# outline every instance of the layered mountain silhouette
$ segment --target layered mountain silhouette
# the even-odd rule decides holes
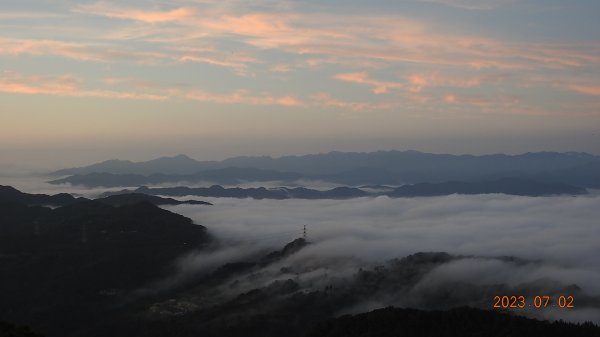
[[[6,186],[0,185],[0,202],[19,202],[30,206],[37,205],[43,205],[62,206],[73,202],[77,199],[70,194],[64,193],[53,195],[24,193],[10,186]]]
[[[184,174],[194,172],[198,170],[198,161],[190,158],[184,155],[179,155],[172,157],[165,157],[143,162],[134,162],[126,160],[110,160],[80,168],[65,169],[55,172],[56,175],[63,175],[81,173],[103,172],[116,173],[133,173],[148,174],[161,172],[165,173]],[[209,161],[204,165],[211,165]]]
[[[107,304],[107,299],[129,293],[135,289],[172,273],[172,263],[183,254],[202,248],[211,241],[204,227],[193,223],[191,219],[160,208],[145,200],[146,196],[135,202],[117,202],[120,206],[113,206],[106,202],[81,198],[67,198],[63,195],[51,196],[26,194],[4,185],[0,190],[0,244],[0,289],[2,299],[0,303],[0,319],[14,322],[33,323],[39,332],[69,324],[75,327],[93,323],[92,319],[110,315],[112,309],[117,303]],[[38,204],[60,204],[66,200],[67,204],[55,208],[43,207]]]
[[[517,178],[505,178],[495,180],[479,182],[450,182],[433,184],[425,183],[410,185],[405,185],[395,188],[384,186],[374,188],[368,186],[363,188],[345,187],[338,187],[327,190],[318,190],[301,187],[293,188],[282,187],[274,188],[261,187],[257,188],[228,188],[218,185],[208,187],[192,188],[183,186],[179,187],[150,188],[145,186],[132,190],[124,190],[117,192],[107,192],[106,195],[115,197],[122,193],[129,194],[142,194],[172,196],[186,196],[191,195],[203,197],[230,198],[275,199],[347,199],[371,196],[369,197],[386,196],[394,198],[405,197],[417,197],[440,196],[455,194],[465,194],[469,195],[484,194],[493,194],[497,193],[522,196],[580,195],[587,193],[586,189],[561,183],[543,183]]]
[[[9,276],[0,278],[0,321],[14,322],[20,326],[0,322],[0,332],[13,336],[82,337],[126,336],[137,337],[171,336],[178,337],[207,336],[231,337],[262,336],[396,336],[402,331],[409,335],[427,336],[442,332],[449,336],[552,336],[556,334],[574,336],[597,336],[600,328],[591,324],[548,323],[489,311],[492,297],[498,294],[521,294],[529,298],[543,293],[554,298],[563,293],[576,297],[579,307],[600,307],[600,298],[587,294],[576,285],[543,278],[518,284],[481,284],[463,280],[440,281],[433,287],[419,287],[433,270],[454,263],[469,263],[475,259],[515,267],[540,263],[511,257],[458,256],[442,252],[424,252],[390,260],[377,265],[343,257],[321,257],[312,244],[301,237],[273,251],[241,251],[230,258],[220,253],[235,249],[210,237],[207,229],[182,216],[157,207],[146,200],[114,206],[100,200],[75,199],[63,206],[53,208],[38,206],[54,196],[30,195],[4,186],[0,206],[0,275]],[[418,310],[388,308],[352,317],[346,316],[336,319],[340,312],[360,312],[374,301],[387,305],[401,304]],[[217,265],[210,268],[200,267],[213,253],[220,257]],[[472,308],[452,309],[467,306]]]
[[[514,176],[547,178],[555,182],[572,183],[581,187],[598,187],[600,157],[584,153],[574,153],[540,152],[511,155],[500,154],[479,156],[467,155],[434,154],[415,151],[379,151],[370,153],[338,152],[303,156],[265,157],[237,157],[219,161],[197,161],[186,156],[165,157],[145,162],[136,162],[112,160],[84,167],[59,170],[52,173],[59,176],[96,173],[127,174],[143,176],[129,176],[132,182],[124,186],[130,186],[139,178],[139,184],[150,184],[154,180],[164,182],[211,180],[216,183],[239,181],[287,180],[300,178],[325,180],[342,184],[356,185],[361,184],[398,184],[409,183],[478,180],[486,178]],[[62,180],[56,181],[99,186],[100,182],[113,186],[118,180],[123,181],[126,177],[95,176],[85,177],[79,176],[70,180]],[[149,176],[158,173],[163,174],[151,178]]]
[[[110,187],[147,185],[180,182],[194,183],[209,182],[232,185],[244,182],[255,182],[282,181],[293,182],[303,178],[302,174],[250,168],[240,168],[231,167],[198,172],[193,174],[167,174],[157,173],[147,176],[139,174],[90,173],[86,174],[77,174],[68,177],[50,181],[51,184],[64,184],[79,185],[89,187]]]
[[[54,195],[40,194],[32,194],[21,192],[13,187],[0,185],[0,202],[16,202],[31,206],[65,206],[77,202],[89,200],[81,197],[77,198],[67,193],[62,193]],[[96,199],[96,201],[113,206],[121,206],[143,202],[147,202],[157,206],[164,205],[179,205],[183,204],[202,205],[212,205],[208,202],[193,200],[177,200],[170,198],[163,198],[147,194],[135,193],[118,193],[120,194]]]
[[[160,206],[163,205],[180,205],[184,204],[195,205],[212,205],[211,203],[203,201],[193,200],[185,200],[183,201],[170,198],[165,198],[151,195],[147,194],[137,193],[131,193],[127,194],[123,194],[113,195],[101,198],[95,199],[96,201],[115,206],[120,206],[139,203],[142,202],[148,202],[154,205]]]
[[[301,179],[319,180],[348,185],[377,184],[434,183],[449,181],[473,181],[511,177],[516,177],[546,182],[571,184],[579,187],[600,188],[600,157],[584,153],[569,152],[565,153],[547,152],[528,153],[517,155],[500,154],[475,156],[464,155],[433,154],[414,151],[380,151],[367,153],[337,152],[304,156],[264,157],[237,157],[219,161],[197,161],[186,156],[165,157],[145,162],[136,162],[112,160],[84,167],[65,169],[53,172],[54,176],[71,176],[51,181],[58,184],[65,183],[88,186],[136,186],[163,183],[190,182],[210,182],[224,185],[242,182],[281,181],[293,181]]]

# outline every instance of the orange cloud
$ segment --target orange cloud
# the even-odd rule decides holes
[[[201,25],[213,31],[242,35],[259,37],[266,36],[280,36],[295,31],[289,24],[290,15],[281,15],[266,13],[258,13],[256,14],[250,14],[239,16],[226,15],[219,18],[206,21]]]
[[[273,96],[269,95],[255,96],[251,95],[245,90],[239,90],[231,94],[220,95],[198,90],[193,91],[183,92],[173,92],[177,95],[189,100],[205,102],[210,102],[228,104],[238,104],[261,105],[277,105],[289,107],[297,107],[304,106],[303,102],[292,96]]]
[[[513,43],[477,36],[435,32],[423,23],[392,16],[363,16],[315,15],[308,14],[302,15],[275,13],[256,13],[238,16],[226,15],[210,20],[195,20],[193,26],[196,32],[202,32],[205,36],[218,38],[221,34],[236,37],[249,45],[265,49],[274,48],[302,55],[311,55],[311,60],[327,60],[332,63],[341,64],[350,62],[363,64],[375,61],[391,63],[407,62],[419,64],[449,65],[478,69],[488,68],[509,69],[558,68],[576,67],[592,64],[600,64],[597,48],[589,45],[557,44],[535,45]],[[322,54],[325,58],[313,58]],[[353,24],[360,21],[360,25]]]
[[[80,61],[111,62],[121,60],[131,60],[140,63],[155,63],[162,59],[170,58],[169,56],[158,52],[145,52],[128,50],[111,46],[90,45],[86,44],[51,40],[17,39],[12,39],[0,37],[0,55],[20,56],[21,55],[46,56],[57,56]]]
[[[269,105],[275,105],[289,107],[301,107],[305,105],[302,101],[292,96],[252,95],[246,90],[239,90],[230,94],[220,95],[197,90],[164,89],[164,94],[145,93],[122,91],[100,90],[96,89],[92,90],[82,88],[80,81],[71,75],[55,76],[27,76],[5,72],[0,78],[0,92],[24,94],[39,94],[74,97],[96,97],[120,99],[130,99],[160,101],[176,98],[182,98],[187,100],[228,104]],[[110,85],[118,85],[123,84],[141,88],[138,83],[145,83],[144,81],[122,78],[104,78],[103,83]]]
[[[570,84],[566,87],[570,90],[583,94],[594,96],[600,96],[600,85],[584,84]]]
[[[524,43],[482,36],[473,31],[463,33],[443,31],[436,26],[394,15],[354,15],[330,13],[294,12],[293,6],[259,11],[264,6],[243,6],[243,0],[234,0],[234,4],[212,0],[185,1],[198,6],[196,10],[186,7],[162,9],[138,7],[134,8],[102,1],[74,7],[74,12],[133,21],[121,23],[108,29],[89,29],[90,36],[74,33],[77,42],[36,39],[0,38],[0,55],[27,55],[60,57],[81,61],[104,62],[129,61],[139,63],[172,65],[178,62],[194,62],[223,67],[241,75],[262,75],[262,69],[254,71],[253,66],[259,65],[278,73],[303,67],[311,71],[320,66],[334,66],[339,73],[333,77],[338,80],[367,86],[374,94],[397,93],[407,103],[432,103],[460,108],[460,104],[490,109],[495,98],[464,95],[466,90],[457,90],[459,94],[444,95],[428,93],[427,87],[470,88],[501,81],[510,76],[515,81],[510,85],[528,89],[534,86],[572,91],[592,96],[600,96],[599,86],[580,78],[574,78],[575,74],[593,73],[600,65],[600,42]],[[174,93],[168,90],[127,83],[129,91],[164,90],[160,97],[232,104],[295,106],[312,106],[292,96],[257,95],[243,90],[221,95],[198,91]],[[372,103],[347,101],[324,94],[314,95],[317,105],[357,111],[369,111],[397,106],[397,102]],[[59,86],[78,85],[55,77],[54,83],[4,83],[5,92],[45,92],[49,94],[69,91]],[[416,72],[400,80],[384,81],[375,78],[373,69],[400,69],[408,66]],[[531,77],[552,72],[562,83],[526,81]],[[276,54],[277,62],[282,62],[281,54],[285,53],[291,66],[265,64],[270,54]],[[74,92],[84,92],[88,95],[119,95],[110,91],[92,91],[76,88]],[[467,0],[431,0],[456,5],[478,2]],[[481,69],[501,69],[504,75],[482,75]],[[130,41],[144,45],[144,52]],[[244,52],[231,54],[230,49]],[[445,73],[436,72],[431,69],[442,69]],[[506,104],[512,104],[510,98],[505,98]],[[547,103],[539,99],[538,104],[542,106]]]
[[[142,93],[122,92],[99,90],[85,90],[80,87],[81,82],[74,77],[69,75],[55,76],[41,76],[37,75],[29,76],[25,76],[14,73],[3,73],[0,79],[0,92],[23,94],[37,94],[63,96],[78,97],[95,97],[125,99],[150,100],[154,101],[163,100],[167,100],[166,96]]]
[[[549,87],[565,91],[574,92],[585,95],[592,96],[600,96],[600,83],[592,76],[578,76],[577,79],[572,79],[568,77],[544,76],[535,76],[527,79],[529,80],[526,84],[530,87],[540,86],[541,87]]]
[[[65,75],[52,78],[40,76],[32,76],[26,77],[13,73],[3,73],[0,79],[0,91],[11,93],[36,94],[43,94],[60,95],[74,92],[78,89],[79,81],[70,75]]]
[[[73,10],[77,12],[113,18],[139,21],[149,23],[161,23],[181,20],[190,17],[194,15],[194,10],[189,8],[178,8],[166,11],[151,11],[126,7],[120,7],[116,4],[104,2],[96,2],[96,3],[85,5],[79,5]]]
[[[195,47],[200,39],[204,41],[217,41],[221,39],[243,43],[251,47],[262,49],[273,49],[305,56],[307,64],[324,63],[346,64],[364,68],[368,65],[384,67],[391,64],[408,63],[427,65],[442,65],[476,69],[493,68],[510,70],[552,68],[556,69],[600,65],[600,46],[590,43],[541,44],[514,43],[475,35],[442,32],[423,22],[390,15],[355,15],[296,13],[292,11],[254,12],[239,13],[230,6],[216,1],[202,1],[202,11],[184,7],[163,11],[124,7],[106,2],[99,2],[75,7],[74,11],[95,15],[133,20],[150,25],[123,28],[121,33],[114,31],[106,38],[143,40],[160,46],[179,47]],[[461,5],[476,6],[475,1],[435,0]],[[156,27],[153,23],[177,21],[178,25]],[[223,64],[239,72],[240,65]],[[234,7],[248,10],[242,4]],[[188,54],[173,57],[178,59]]]
[[[459,102],[458,101],[457,95],[449,94],[444,97],[444,101],[447,103],[451,103],[451,104]]]
[[[359,72],[357,73],[347,73],[335,75],[334,78],[338,80],[360,84],[368,85],[372,87],[372,92],[376,94],[380,94],[387,93],[391,89],[398,89],[403,87],[403,84],[395,82],[390,82],[378,81],[370,78],[366,72]]]

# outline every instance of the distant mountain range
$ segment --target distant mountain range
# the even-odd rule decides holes
[[[171,174],[155,173],[147,176],[140,174],[119,174],[98,172],[83,174],[77,174],[64,178],[50,181],[51,184],[64,184],[79,185],[89,187],[105,187],[136,186],[170,183],[197,183],[208,182],[227,185],[233,185],[245,182],[257,182],[278,181],[293,182],[298,180],[304,178],[301,174],[288,172],[282,172],[271,170],[266,170],[251,168],[238,168],[230,167],[228,168],[218,169],[203,171],[192,174]]]
[[[368,153],[334,152],[304,156],[264,157],[237,157],[219,161],[197,161],[184,155],[166,157],[144,162],[112,160],[84,167],[65,169],[53,172],[53,176],[71,176],[51,181],[56,184],[67,183],[92,187],[137,186],[154,184],[184,182],[210,182],[223,185],[245,182],[316,180],[355,186],[363,184],[384,184],[399,185],[409,183],[436,183],[448,181],[476,181],[510,177],[515,177],[553,183],[561,183],[590,188],[600,188],[600,157],[584,153],[569,152],[565,153],[547,152],[528,153],[517,155],[498,154],[477,156],[466,155],[433,154],[414,151],[380,151]]]
[[[369,196],[373,197],[386,196],[394,198],[407,197],[420,197],[441,196],[455,194],[465,194],[469,195],[498,193],[511,195],[526,196],[577,195],[586,194],[587,189],[559,183],[541,183],[533,181],[515,178],[504,178],[494,180],[478,182],[463,182],[425,183],[410,185],[405,185],[395,188],[387,186],[369,186],[361,188],[347,187],[338,187],[327,190],[318,190],[301,187],[293,188],[282,187],[274,188],[259,187],[255,188],[228,188],[218,185],[208,187],[192,188],[183,186],[177,187],[151,188],[143,186],[133,190],[126,190],[104,193],[112,199],[122,193],[127,195],[140,194],[171,196],[186,196],[190,195],[203,197],[230,198],[277,199],[348,199]]]

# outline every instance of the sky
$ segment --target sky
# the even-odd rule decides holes
[[[183,153],[204,161],[238,155],[274,155],[316,153],[334,150],[351,151],[410,149],[440,153],[518,153],[543,150],[600,152],[600,20],[600,2],[593,0],[375,0],[371,1],[341,0],[206,0],[140,1],[3,0],[0,4],[0,170],[29,165],[60,167],[114,158],[140,160]]]

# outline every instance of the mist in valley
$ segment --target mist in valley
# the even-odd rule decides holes
[[[201,198],[214,206],[181,205],[162,208],[189,217],[196,223],[207,227],[214,241],[210,248],[182,256],[174,262],[175,270],[172,275],[140,289],[141,293],[168,290],[201,275],[209,275],[226,264],[257,260],[269,252],[278,250],[293,240],[302,237],[305,225],[309,245],[277,262],[228,279],[220,287],[215,302],[227,301],[254,289],[267,287],[273,283],[294,280],[303,291],[319,290],[353,281],[360,270],[371,270],[419,252],[445,252],[456,258],[429,266],[420,276],[417,281],[373,294],[371,299],[342,308],[338,314],[363,312],[388,306],[435,308],[469,305],[489,309],[494,301],[492,293],[465,294],[455,289],[457,284],[468,284],[479,289],[501,285],[510,293],[498,293],[494,295],[511,295],[525,288],[531,296],[562,292],[575,284],[585,297],[584,305],[571,310],[551,308],[543,310],[528,310],[516,313],[544,319],[560,319],[577,322],[589,321],[600,322],[600,246],[596,243],[600,232],[596,219],[600,218],[599,195],[594,189],[587,196],[522,197],[499,194],[413,198],[368,197],[343,200],[266,200],[219,198]],[[12,176],[4,179],[6,183],[28,192],[43,193],[66,193],[93,198],[121,188],[87,188],[75,186],[47,184],[45,176]],[[330,184],[316,181],[298,182],[319,189],[331,188]],[[194,302],[193,297],[183,293],[181,300]],[[199,199],[193,196],[182,196],[175,199]],[[276,183],[261,185],[275,188]],[[448,293],[456,292],[448,298]]]
[[[576,288],[581,301],[575,309],[524,310],[518,314],[545,319],[561,319],[578,322],[589,321],[600,322],[600,246],[596,245],[600,229],[595,220],[600,217],[600,210],[594,206],[600,201],[598,196],[530,198],[501,195],[466,196],[452,195],[447,197],[392,199],[386,197],[312,201],[300,200],[264,200],[213,198],[208,199],[214,206],[207,207],[187,205],[169,206],[169,210],[182,214],[207,227],[221,245],[210,251],[186,256],[177,261],[179,273],[171,281],[189,274],[210,273],[226,262],[251,261],[265,252],[279,249],[292,240],[302,236],[306,224],[309,245],[273,265],[254,270],[243,277],[237,276],[223,284],[221,295],[228,298],[256,288],[266,287],[276,281],[294,280],[306,291],[324,289],[329,286],[350,283],[360,270],[377,270],[378,266],[387,266],[393,274],[393,259],[400,259],[418,252],[447,252],[454,258],[427,267],[415,282],[397,285],[373,293],[369,300],[342,309],[338,314],[363,312],[392,305],[402,307],[443,308],[466,305],[490,309],[494,295],[527,295],[560,294]],[[482,291],[473,293],[461,291],[465,284]],[[489,292],[496,287],[508,293]]]
[[[160,206],[167,210],[190,218],[194,223],[205,227],[211,241],[171,260],[167,276],[148,280],[133,289],[119,292],[118,305],[134,304],[138,313],[159,321],[174,317],[198,317],[225,310],[217,321],[227,321],[239,315],[250,317],[257,313],[274,314],[282,307],[297,305],[312,297],[319,298],[307,307],[328,308],[320,314],[336,317],[348,314],[358,314],[388,307],[445,310],[465,306],[493,311],[494,296],[526,296],[530,304],[535,296],[549,295],[555,305],[542,309],[528,308],[508,310],[512,314],[538,319],[600,323],[600,247],[597,243],[600,193],[590,188],[589,194],[577,196],[526,197],[501,194],[453,195],[434,197],[392,198],[388,196],[314,200],[288,199],[284,200],[175,196],[179,200],[203,200],[213,205],[194,205]],[[46,175],[11,174],[2,177],[2,183],[29,193],[67,193],[88,198],[98,198],[106,193],[132,187],[91,188],[67,184],[51,185]],[[304,180],[286,184],[322,190],[338,186],[329,182]],[[239,183],[238,187],[274,187],[287,186],[282,181]],[[574,296],[576,308],[566,309],[556,307],[557,296]],[[311,312],[304,305],[293,310]],[[157,186],[186,185],[182,182]],[[249,300],[254,309],[243,307]]]

